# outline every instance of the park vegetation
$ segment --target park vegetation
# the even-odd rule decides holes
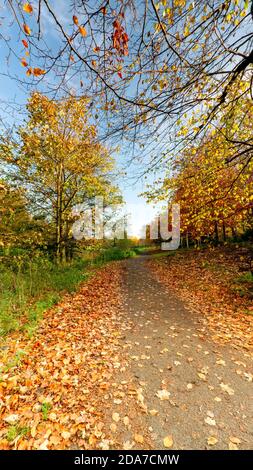
[[[121,201],[119,190],[112,182],[112,171],[114,162],[108,149],[100,144],[96,137],[96,128],[90,121],[87,98],[67,98],[56,102],[37,92],[30,96],[27,106],[27,120],[13,135],[3,134],[1,138],[0,155],[2,172],[0,208],[1,212],[0,227],[1,283],[0,311],[1,332],[4,333],[20,327],[33,328],[43,311],[59,299],[59,293],[72,290],[87,277],[87,269],[92,265],[98,265],[110,259],[118,259],[131,255],[127,246],[112,246],[113,242],[98,240],[83,240],[77,243],[72,234],[72,226],[76,218],[74,208],[80,204],[93,208],[95,196],[103,196],[105,205]]]
[[[21,292],[33,292],[35,284],[39,293],[58,283],[49,277],[43,288],[37,279],[32,281],[32,273],[52,273],[63,280],[67,278],[66,265],[72,266],[85,256],[94,259],[94,252],[105,248],[102,243],[75,243],[71,228],[75,219],[73,208],[84,200],[92,210],[94,195],[101,195],[109,206],[122,200],[115,182],[111,147],[115,148],[120,144],[126,167],[131,163],[138,163],[137,179],[158,171],[159,179],[144,193],[150,202],[179,203],[181,210],[181,244],[186,247],[245,239],[251,244],[253,208],[252,67],[253,61],[252,38],[253,2],[249,0],[214,0],[210,2],[186,0],[140,0],[64,2],[64,14],[58,1],[53,5],[46,0],[26,1],[5,1],[2,13],[1,40],[6,58],[6,75],[28,93],[28,100],[24,119],[11,128],[6,117],[11,113],[20,117],[24,109],[15,102],[8,104],[8,114],[5,104],[1,101],[1,136],[0,149],[1,171],[0,190],[1,270],[10,269],[5,276],[13,292],[21,299]],[[27,272],[26,287],[16,288],[20,272]],[[9,312],[15,312],[16,304],[4,300]],[[2,298],[7,298],[3,287]]]

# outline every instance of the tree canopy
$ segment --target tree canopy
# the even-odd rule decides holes
[[[39,93],[32,93],[27,105],[28,119],[24,126],[19,127],[15,141],[7,136],[2,137],[0,154],[5,174],[13,184],[24,188],[30,201],[30,206],[35,214],[42,214],[55,226],[55,237],[54,242],[58,256],[62,257],[68,241],[72,239],[71,228],[73,221],[72,208],[79,203],[88,203],[93,197],[98,195],[105,196],[106,201],[118,195],[118,190],[111,182],[110,173],[113,167],[113,161],[108,150],[99,143],[96,138],[96,129],[94,125],[89,123],[88,102],[86,98],[82,97],[78,99],[72,97],[56,102]]]
[[[234,102],[240,102],[244,96],[252,94],[252,72],[253,52],[252,45],[253,31],[252,26],[253,2],[248,0],[214,0],[207,2],[187,0],[163,0],[156,2],[152,0],[136,0],[109,1],[93,0],[64,2],[64,12],[61,3],[53,4],[46,0],[23,2],[6,0],[6,15],[2,24],[11,24],[11,31],[1,33],[9,52],[24,68],[24,75],[19,78],[20,82],[30,87],[46,80],[47,90],[53,93],[72,92],[73,88],[82,96],[84,91],[91,97],[94,112],[101,121],[104,113],[104,135],[124,137],[138,143],[141,149],[145,145],[145,154],[150,156],[149,166],[158,162],[162,152],[182,147],[185,142],[208,131],[208,126],[215,123],[221,109],[229,111]],[[189,118],[194,119],[194,125],[189,130],[183,122]],[[11,34],[18,34],[20,39],[18,44],[13,45]],[[183,127],[181,135],[175,136],[175,127]],[[54,40],[48,38],[53,32]],[[150,145],[146,145],[148,136]],[[155,151],[159,145],[159,152]]]

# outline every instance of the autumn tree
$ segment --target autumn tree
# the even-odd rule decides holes
[[[69,243],[72,238],[71,227],[73,220],[72,209],[76,204],[90,202],[93,197],[97,195],[105,196],[107,200],[117,194],[117,189],[111,185],[110,171],[113,167],[113,161],[107,149],[100,144],[97,139],[95,126],[89,123],[88,101],[85,97],[77,98],[72,97],[55,101],[39,93],[32,93],[27,106],[28,116],[26,124],[19,128],[16,140],[3,137],[1,147],[1,158],[5,165],[5,170],[16,185],[20,185],[26,189],[33,213],[45,213],[48,220],[54,225],[54,242],[57,259],[61,262],[68,254]]]
[[[203,237],[213,237],[217,243],[221,233],[225,241],[228,228],[234,234],[238,230],[242,232],[248,227],[253,227],[252,213],[253,201],[253,153],[251,145],[253,106],[252,102],[248,96],[243,98],[243,103],[248,112],[244,127],[241,120],[243,111],[240,105],[234,106],[233,112],[224,114],[215,128],[206,135],[205,139],[188,146],[183,152],[179,153],[168,168],[164,178],[146,193],[149,200],[169,200],[180,204],[181,220],[181,231],[187,242],[190,235],[194,239],[199,240]]]
[[[151,158],[146,162],[149,168],[159,163],[162,154],[167,155],[169,150],[177,151],[190,140],[209,131],[209,125],[214,124],[220,111],[228,111],[232,103],[240,102],[246,92],[250,96],[252,85],[252,65],[253,61],[252,32],[253,0],[214,0],[210,1],[174,0],[147,1],[123,0],[113,2],[97,0],[88,0],[84,2],[73,1],[64,3],[64,15],[60,9],[60,3],[52,4],[46,0],[40,0],[24,2],[6,0],[7,9],[3,18],[2,38],[6,48],[6,54],[19,61],[25,73],[19,79],[24,85],[31,86],[46,79],[48,89],[57,93],[63,88],[70,91],[73,86],[71,77],[75,77],[75,86],[78,94],[89,93],[95,113],[107,126],[103,128],[105,136],[117,135],[120,140],[126,138],[140,145],[140,151]],[[18,47],[13,51],[12,42],[7,39],[14,36],[20,38]],[[52,31],[54,35],[53,46],[46,38]],[[239,87],[244,79],[247,84],[246,90]],[[184,123],[192,118],[190,127]],[[177,134],[177,127],[182,127],[182,132]],[[10,34],[8,28],[9,23],[13,27]]]
[[[8,254],[12,248],[17,248],[17,247],[29,249],[43,246],[45,235],[47,228],[46,220],[33,218],[29,211],[28,206],[28,202],[25,196],[25,191],[21,188],[15,188],[10,186],[5,180],[0,183],[0,247],[6,255]]]

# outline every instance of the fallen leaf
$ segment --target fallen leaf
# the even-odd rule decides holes
[[[228,446],[229,448],[229,450],[238,450],[238,446],[234,443],[230,441]]]
[[[110,444],[108,439],[106,439],[102,440],[99,444],[99,447],[103,450],[109,450],[110,448]]]
[[[152,410],[149,410],[149,414],[152,416],[154,416],[158,415],[159,411],[158,413],[158,410],[154,409],[150,409]]]
[[[207,380],[206,375],[202,373],[198,373],[199,378],[204,381],[206,381]]]
[[[180,361],[174,361],[174,365],[178,366],[182,364],[181,363]]]
[[[125,426],[128,426],[130,422],[129,418],[127,417],[129,416],[125,416],[123,419],[123,422]]]
[[[123,450],[131,450],[134,446],[134,442],[126,441],[123,443]]]
[[[12,414],[10,415],[5,418],[4,417],[4,421],[11,425],[16,423],[20,420],[20,416],[17,414]]]
[[[222,365],[225,366],[226,364],[224,360],[220,359],[216,361],[217,366],[218,365]]]
[[[49,442],[47,438],[39,447],[39,450],[48,450],[48,446]]]
[[[170,394],[171,393],[164,389],[160,390],[158,390],[158,393],[157,391],[156,395],[160,400],[169,400]]]
[[[114,399],[114,403],[117,404],[121,404],[122,402],[122,400],[120,399]]]
[[[115,423],[111,423],[110,428],[112,432],[116,432],[117,428],[117,427]]]
[[[134,437],[134,439],[136,443],[141,443],[141,445],[144,441],[144,437],[143,436],[139,434],[135,434]]]
[[[207,442],[209,446],[211,446],[215,445],[218,441],[219,440],[215,437],[213,436],[209,436],[211,437],[208,437]]]
[[[116,412],[112,414],[112,418],[115,422],[119,422],[120,421],[120,417],[119,413]]]
[[[173,445],[173,439],[172,435],[170,435],[166,436],[163,440],[163,443],[164,447],[169,448],[171,448]]]
[[[230,437],[229,438],[229,439],[232,443],[237,444],[239,445],[241,442],[241,440],[239,438],[232,436]]]
[[[48,417],[50,421],[54,422],[57,421],[57,417],[56,413],[52,412],[51,412]]]
[[[225,392],[229,395],[234,395],[234,391],[229,385],[225,384],[222,382],[220,385],[220,386],[224,392]]]
[[[216,422],[215,419],[213,419],[208,416],[205,420],[204,419],[205,423],[211,426],[216,426]]]

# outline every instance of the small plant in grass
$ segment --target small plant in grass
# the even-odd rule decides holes
[[[210,267],[210,263],[208,261],[204,261],[203,263],[202,261],[202,268],[209,268]]]
[[[7,363],[3,369],[3,372],[7,372],[14,367],[16,367],[21,363],[23,356],[27,354],[25,351],[21,350],[20,350],[18,351],[17,351],[12,359],[8,362]]]
[[[29,432],[29,427],[22,427],[17,425],[13,425],[9,427],[9,428],[6,435],[6,439],[10,442],[14,441],[18,436],[23,437],[21,436],[26,436]]]
[[[42,411],[43,420],[47,420],[48,418],[48,414],[52,407],[52,405],[48,402],[44,402],[43,404],[42,402],[41,413]]]

